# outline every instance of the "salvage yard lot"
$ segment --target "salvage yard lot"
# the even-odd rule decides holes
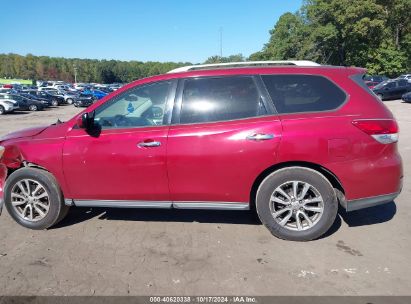
[[[253,295],[409,295],[411,283],[409,255],[411,251],[410,235],[411,201],[411,105],[395,101],[386,101],[387,105],[397,118],[400,126],[400,150],[404,163],[405,177],[403,191],[394,203],[346,214],[341,210],[335,224],[326,236],[318,240],[306,243],[283,241],[275,238],[263,227],[251,212],[237,211],[214,211],[72,208],[65,220],[56,227],[46,231],[30,231],[16,224],[5,211],[0,218],[0,295],[234,295],[242,294]],[[33,113],[21,112],[0,117],[0,135],[23,128],[53,123],[58,119],[66,120],[81,110],[70,106],[63,106],[56,109]],[[372,183],[371,179],[363,183]]]

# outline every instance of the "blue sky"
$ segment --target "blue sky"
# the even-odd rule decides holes
[[[261,49],[269,38],[269,31],[281,15],[287,11],[294,12],[301,6],[302,0],[165,0],[72,0],[68,1],[52,0],[20,0],[16,1],[1,1],[0,28],[2,32],[0,46],[0,53],[9,53],[43,55],[58,57],[152,61],[189,61],[195,63],[202,62],[212,55],[218,55],[220,51],[219,28],[223,27],[223,56],[240,53],[246,56]]]

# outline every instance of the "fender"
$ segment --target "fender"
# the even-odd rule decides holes
[[[9,172],[24,167],[35,167],[50,172],[56,179],[61,188],[63,194],[68,192],[62,168],[62,159],[64,138],[56,138],[38,139],[30,138],[30,140],[23,140],[1,143],[5,147],[5,151],[1,161],[4,166],[6,166]]]

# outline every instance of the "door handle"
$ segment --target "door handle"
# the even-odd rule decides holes
[[[145,141],[138,143],[137,147],[157,147],[161,146],[161,142],[155,141]]]
[[[258,141],[266,140],[270,140],[275,138],[275,135],[273,134],[254,134],[246,137],[247,140]]]

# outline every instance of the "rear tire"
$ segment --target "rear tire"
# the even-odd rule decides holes
[[[67,104],[71,104],[69,105],[73,104],[74,100],[71,98],[69,98],[66,100]]]
[[[58,106],[59,104],[58,100],[54,99],[53,99],[51,103],[52,103],[52,106]]]
[[[39,110],[37,106],[38,105],[30,105],[29,108],[30,111],[38,111]]]
[[[33,168],[22,168],[12,173],[9,177],[6,182],[4,191],[5,205],[9,213],[14,220],[21,225],[29,229],[38,230],[46,229],[56,224],[64,218],[68,211],[69,207],[65,205],[62,192],[56,180],[52,174],[44,170]]]
[[[318,238],[328,231],[334,222],[338,211],[338,203],[334,189],[330,182],[320,173],[312,169],[301,167],[291,167],[278,170],[266,177],[260,185],[256,197],[256,207],[257,213],[261,221],[274,236],[282,239],[296,241],[308,241]]]

